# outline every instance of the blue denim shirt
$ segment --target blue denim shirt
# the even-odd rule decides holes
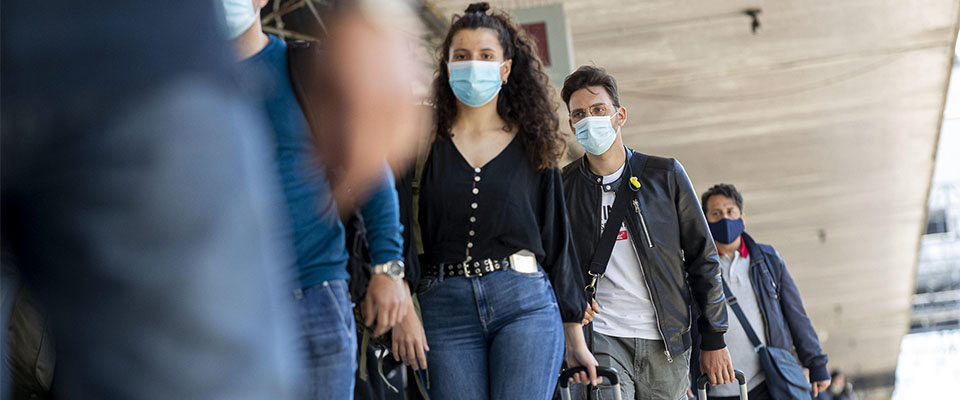
[[[350,279],[346,269],[348,254],[345,245],[344,228],[339,218],[337,207],[331,196],[331,187],[317,158],[317,152],[308,125],[291,86],[287,58],[287,44],[271,34],[265,48],[244,62],[244,66],[265,80],[262,90],[264,106],[275,136],[277,166],[286,200],[295,247],[300,286],[305,288],[328,280]],[[361,208],[366,229],[371,258],[374,264],[395,260],[402,260],[402,226],[399,220],[399,205],[392,172],[386,167],[377,189]]]

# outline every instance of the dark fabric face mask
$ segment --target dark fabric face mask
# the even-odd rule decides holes
[[[716,222],[709,223],[710,230],[715,241],[722,244],[730,244],[736,241],[744,231],[744,223],[742,218],[736,219],[726,219],[726,218]]]

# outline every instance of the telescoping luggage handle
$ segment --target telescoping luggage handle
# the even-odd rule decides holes
[[[697,382],[698,394],[698,400],[707,400],[707,387],[709,383],[708,375],[704,374],[699,377]],[[735,370],[735,375],[740,387],[740,400],[748,400],[748,394],[747,385],[744,373],[739,370]]]
[[[586,372],[586,368],[582,367],[577,367],[573,368],[569,368],[562,372],[558,382],[562,400],[570,400],[571,398],[569,386],[570,384],[569,380],[576,374],[580,372]],[[609,381],[610,385],[614,386],[615,396],[616,400],[621,400],[621,394],[619,384],[618,372],[615,368],[597,366],[596,369],[598,376],[605,378]]]

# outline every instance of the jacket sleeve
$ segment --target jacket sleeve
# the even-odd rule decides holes
[[[779,272],[779,292],[780,306],[787,326],[790,331],[796,352],[802,364],[810,370],[810,378],[812,382],[827,380],[830,376],[827,366],[828,356],[823,353],[818,337],[814,328],[804,309],[799,291],[797,287],[779,254],[775,252],[771,255]]]
[[[384,174],[379,187],[361,208],[371,260],[374,265],[383,263],[393,260],[403,261],[403,240],[402,235],[403,227],[400,223],[400,215],[398,195],[395,187],[393,174],[386,165]]]
[[[701,341],[700,348],[704,350],[717,350],[725,347],[723,336],[728,328],[726,303],[722,287],[718,253],[714,243],[694,189],[683,167],[678,161],[674,161],[675,199],[681,238],[681,244],[686,272],[699,315],[697,323]]]
[[[540,234],[545,255],[542,264],[549,277],[555,292],[563,323],[581,323],[587,305],[584,290],[584,284],[573,247],[571,229],[564,198],[561,173],[558,169],[541,174],[541,195]]]
[[[396,183],[395,187],[398,195],[399,205],[399,216],[402,229],[403,250],[405,266],[405,275],[404,280],[408,282],[411,292],[415,292],[420,281],[420,268],[416,245],[413,233],[413,194],[412,185],[415,171],[412,167],[407,169],[405,173],[396,176]]]

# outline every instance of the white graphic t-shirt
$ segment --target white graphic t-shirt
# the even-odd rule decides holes
[[[604,275],[598,284],[596,298],[601,310],[594,320],[594,331],[609,336],[627,338],[637,338],[653,340],[661,340],[654,308],[642,274],[641,267],[631,235],[622,222],[619,234]],[[625,166],[621,166],[619,170],[610,175],[603,177],[601,228],[606,229],[605,225],[614,202],[618,185],[613,184],[621,177]],[[621,180],[620,184],[629,184],[626,178]]]

